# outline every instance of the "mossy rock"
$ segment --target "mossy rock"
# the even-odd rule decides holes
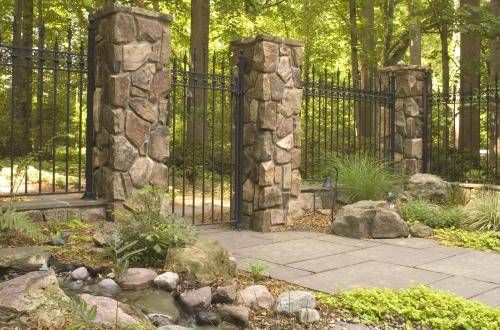
[[[208,240],[210,241],[199,241],[192,245],[180,248],[171,248],[168,252],[166,262],[166,268],[174,272],[181,274],[187,278],[198,282],[204,285],[212,284],[220,279],[227,280],[233,278],[236,274],[236,268],[234,262],[231,261],[229,252],[225,249],[216,241]]]

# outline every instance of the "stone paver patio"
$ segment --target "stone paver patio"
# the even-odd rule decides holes
[[[433,240],[416,238],[400,239],[356,240],[328,234],[305,232],[262,233],[247,231],[233,231],[226,228],[204,228],[200,234],[200,238],[217,240],[234,254],[240,268],[245,269],[250,263],[259,261],[267,265],[266,271],[269,276],[320,291],[332,293],[340,289],[351,289],[361,287],[405,288],[410,285],[425,284],[437,289],[450,291],[465,298],[474,299],[495,307],[500,307],[500,254],[482,252],[461,248],[441,246]]]

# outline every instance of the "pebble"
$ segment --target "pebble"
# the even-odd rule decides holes
[[[79,267],[71,272],[71,278],[75,280],[82,280],[82,281],[86,280],[89,276],[88,269],[87,271],[86,267]]]

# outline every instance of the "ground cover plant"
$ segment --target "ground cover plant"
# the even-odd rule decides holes
[[[459,226],[461,220],[465,213],[465,209],[460,206],[447,206],[435,204],[424,200],[413,200],[402,204],[400,208],[403,217],[407,222],[412,223],[419,222],[433,228],[449,228]]]
[[[443,291],[433,290],[424,286],[417,286],[398,291],[390,289],[375,288],[371,289],[359,289],[347,292],[342,292],[337,295],[317,294],[319,301],[335,309],[345,310],[353,316],[358,318],[362,323],[377,324],[383,323],[390,319],[399,318],[406,320],[406,328],[410,329],[418,325],[428,326],[434,329],[498,329],[500,325],[500,310],[490,307],[478,302],[464,299]]]
[[[436,229],[434,232],[434,236],[441,244],[451,246],[456,246],[481,250],[500,252],[500,233],[492,231],[471,231],[462,229],[448,228],[446,229]]]

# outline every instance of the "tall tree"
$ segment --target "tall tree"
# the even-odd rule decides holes
[[[490,11],[495,21],[489,34],[490,36],[490,41],[489,45],[490,49],[489,68],[489,84],[494,88],[499,88],[500,70],[500,34],[499,30],[500,8],[500,0],[491,0],[490,7]],[[492,100],[489,106],[493,110],[491,111],[492,117],[491,119],[493,130],[490,135],[491,136],[490,147],[490,162],[495,165],[500,161],[500,116],[497,110],[498,107],[497,100]],[[496,95],[492,95],[494,99]]]
[[[460,44],[460,88],[465,93],[470,93],[479,88],[480,72],[481,38],[481,34],[479,29],[480,21],[480,0],[460,0],[460,10],[464,16],[464,21],[461,27]],[[460,110],[459,119],[459,146],[460,150],[468,150],[472,155],[479,156],[480,142],[480,115],[479,110],[473,102],[466,102]]]
[[[350,33],[350,38],[351,60],[351,71],[353,77],[359,77],[358,56],[358,38],[357,23],[357,19],[356,0],[349,0],[349,11]]]
[[[209,34],[210,12],[210,0],[191,0],[191,26],[190,49],[192,71],[196,73],[196,79],[201,79],[204,74],[208,73],[209,53]],[[192,90],[193,98],[193,113],[191,113],[192,127],[190,138],[193,142],[202,142],[206,135],[206,124],[204,129],[203,119],[201,113],[201,109],[206,101],[207,94],[205,88],[195,88]]]
[[[409,10],[411,23],[410,30],[410,64],[421,66],[422,42],[422,32],[419,20],[417,13],[418,9],[418,4],[416,0],[409,0]]]
[[[13,107],[12,112],[14,125],[12,135],[13,139],[12,143],[16,146],[14,155],[25,155],[32,150],[30,131],[31,126],[32,88],[32,69],[31,50],[33,46],[33,0],[16,0],[14,6],[14,14],[15,22],[13,39],[13,43],[15,55],[14,64],[12,71],[12,87]]]

